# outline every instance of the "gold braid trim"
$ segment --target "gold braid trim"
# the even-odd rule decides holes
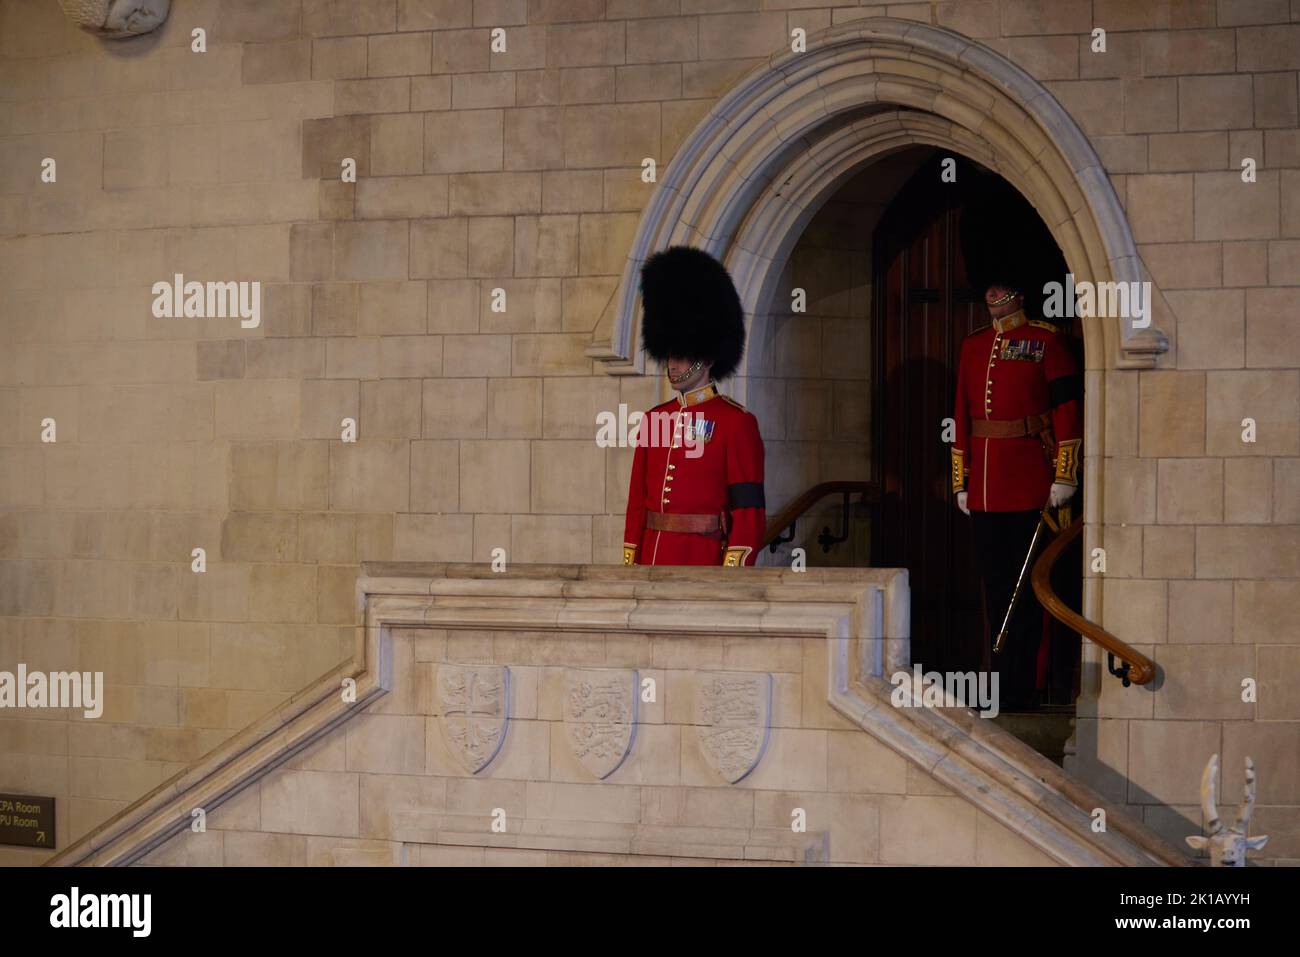
[[[1077,485],[1078,481],[1079,454],[1081,447],[1081,439],[1060,440],[1057,455],[1055,481],[1062,484]]]
[[[965,490],[965,473],[964,452],[957,449],[951,449],[951,459],[952,471],[951,478],[953,492],[959,492]]]

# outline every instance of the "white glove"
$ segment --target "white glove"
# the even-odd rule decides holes
[[[956,498],[957,507],[965,514],[969,516],[970,512],[967,503],[968,499],[968,495],[967,491],[961,491],[957,493]]]
[[[1049,505],[1054,508],[1060,507],[1071,499],[1075,494],[1077,490],[1076,486],[1056,482],[1051,485],[1049,497]]]

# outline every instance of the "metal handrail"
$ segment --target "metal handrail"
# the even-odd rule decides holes
[[[843,494],[847,505],[848,496],[855,493],[861,494],[860,502],[864,504],[878,504],[880,499],[879,487],[876,483],[863,481],[828,481],[811,487],[783,509],[768,525],[760,549],[779,541],[788,541],[792,539],[795,522],[823,498],[835,494]],[[789,538],[782,538],[782,533],[789,528],[792,534]]]

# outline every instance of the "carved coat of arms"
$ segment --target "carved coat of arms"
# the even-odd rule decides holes
[[[630,751],[635,734],[638,675],[636,670],[614,669],[570,669],[565,673],[564,722],[569,742],[578,761],[596,777],[604,779],[614,772],[623,762]]]
[[[489,764],[499,751],[504,741],[509,717],[509,670],[506,666],[441,664],[438,669],[437,691],[440,714],[439,724],[444,740],[454,757],[472,774],[478,773]]]
[[[703,756],[712,768],[729,783],[739,782],[752,771],[762,756],[769,734],[772,685],[771,675],[766,673],[713,672],[699,674],[694,703],[694,722]]]

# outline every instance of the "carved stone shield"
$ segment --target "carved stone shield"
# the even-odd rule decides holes
[[[635,733],[637,705],[638,674],[636,670],[616,669],[568,669],[565,673],[564,722],[569,742],[578,761],[597,778],[604,779],[614,772],[623,762],[630,751]]]
[[[499,751],[504,741],[509,717],[509,670],[506,666],[441,664],[438,669],[437,693],[441,717],[439,723],[444,740],[452,754],[473,775],[487,766]]]
[[[729,783],[739,782],[755,768],[766,746],[769,733],[772,685],[771,675],[766,673],[703,672],[698,675],[694,705],[694,722],[703,756],[712,768]]]

